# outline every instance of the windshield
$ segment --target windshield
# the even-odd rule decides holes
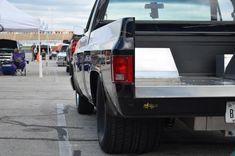
[[[110,0],[105,16],[105,20],[116,20],[125,17],[135,17],[136,20],[145,20],[168,21],[234,21],[234,0]]]

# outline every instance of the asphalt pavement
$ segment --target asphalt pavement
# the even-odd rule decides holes
[[[32,61],[27,67],[27,76],[0,76],[0,156],[103,156],[107,155],[100,150],[97,139],[96,128],[96,115],[78,115],[75,106],[74,93],[70,85],[69,76],[65,71],[65,67],[57,67],[54,60],[43,64],[43,78],[39,78],[38,69],[38,64]],[[163,130],[160,149],[152,153],[142,154],[144,156],[229,156],[235,149],[235,138],[224,138],[220,132],[194,132],[178,121],[174,128]]]

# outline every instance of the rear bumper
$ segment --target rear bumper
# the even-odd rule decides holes
[[[129,87],[128,91],[127,87],[117,87],[122,88],[118,94],[118,102],[120,109],[120,114],[126,117],[184,117],[207,116],[225,116],[226,103],[230,101],[235,101],[235,81],[226,79],[214,78],[197,78],[182,78],[178,80],[172,79],[136,79],[135,86]],[[133,90],[134,94],[130,95]]]
[[[235,85],[221,86],[215,85],[217,86],[169,86],[149,87],[143,87],[145,86],[140,87],[136,87],[136,94],[135,94],[137,98],[208,98],[206,97],[215,98],[219,97],[223,98],[230,97],[235,97]]]
[[[208,116],[225,116],[226,104],[229,101],[235,101],[235,98],[227,97],[229,98],[158,98],[148,98],[126,99],[120,98],[119,101],[119,105],[121,109],[121,113],[125,117],[185,117]]]
[[[150,79],[136,79],[135,92],[135,97],[138,98],[209,98],[218,98],[235,97],[235,80],[224,79],[215,77],[180,77],[180,78]]]

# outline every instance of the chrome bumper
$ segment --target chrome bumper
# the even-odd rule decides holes
[[[212,77],[182,77],[178,78],[166,78],[160,79],[154,78],[150,79],[142,78],[136,78],[135,85],[135,94],[136,98],[208,98],[231,97],[235,97],[235,80],[224,79]]]

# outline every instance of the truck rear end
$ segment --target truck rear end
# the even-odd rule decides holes
[[[214,0],[209,0],[204,2],[198,1],[192,2],[190,1],[184,2],[140,2],[131,8],[135,14],[135,19],[130,19],[126,27],[122,32],[126,31],[127,38],[133,38],[133,47],[127,52],[113,52],[114,58],[113,64],[115,64],[115,58],[122,56],[127,58],[126,70],[128,74],[123,76],[120,74],[114,75],[113,81],[117,83],[122,83],[121,79],[126,78],[123,83],[129,83],[131,88],[134,93],[130,94],[123,94],[118,92],[120,107],[124,116],[129,117],[137,117],[140,115],[151,117],[219,117],[223,117],[227,123],[234,123],[235,99],[235,59],[234,55],[235,51],[235,26],[233,14],[234,8],[234,1],[229,1],[225,2]],[[110,21],[113,17],[118,18],[112,14],[117,6],[121,8],[120,12],[125,12],[131,14],[126,10],[125,6],[132,2],[109,2],[107,9],[107,16]],[[128,97],[134,100],[128,104],[121,99]],[[146,15],[147,9],[150,14]],[[121,81],[115,79],[117,76]],[[192,11],[188,11],[191,7]],[[118,44],[122,43],[119,40]],[[115,66],[113,72],[115,73]]]
[[[86,82],[83,87],[88,95],[91,89],[90,100],[96,106],[98,135],[100,146],[106,153],[141,153],[153,150],[159,142],[162,128],[167,125],[172,127],[174,120],[179,119],[194,130],[203,131],[224,131],[226,136],[235,136],[235,21],[235,1],[231,0],[199,0],[151,1],[123,0],[119,1],[113,0],[106,1],[101,0],[96,2],[94,13],[91,29],[89,36],[88,47],[84,46],[78,50],[78,54],[91,57],[91,66],[89,70],[82,68]],[[89,81],[89,73],[91,77]]]
[[[150,31],[155,25],[147,24],[148,25],[136,23],[135,40],[135,99],[142,109],[137,110],[130,109],[126,112],[133,112],[132,116],[137,112],[140,114],[152,115],[162,117],[167,117],[180,118],[195,130],[226,130],[226,135],[234,136],[234,132],[235,128],[234,124],[235,118],[234,114],[235,108],[235,80],[234,76],[235,68],[234,63],[235,41],[234,30],[230,24],[220,25],[221,24],[211,26],[207,24],[180,24],[173,26],[180,31],[176,32],[170,30],[171,24],[158,24],[158,28],[159,32]],[[222,30],[229,30],[229,33]],[[207,30],[209,26],[211,30]],[[195,33],[194,29],[198,30]],[[163,29],[167,31],[161,31]]]
[[[159,32],[154,32],[150,30],[156,25],[146,24],[136,24],[135,39],[135,97],[139,99],[157,99],[152,102],[148,102],[156,105],[154,110],[160,113],[159,115],[165,115],[170,116],[174,114],[180,116],[224,116],[227,105],[233,103],[235,95],[234,62],[233,55],[235,51],[235,39],[234,32],[232,25],[215,25],[212,32],[203,28],[209,26],[206,24],[177,24],[179,31],[175,32],[170,29],[171,24],[158,24]],[[230,33],[219,31],[222,27],[226,29],[232,28]],[[149,29],[140,32],[142,26]],[[191,27],[197,27],[197,32],[193,31]],[[168,30],[165,32],[160,30],[162,29]]]
[[[235,37],[233,24],[227,24],[223,25],[217,24],[213,25],[213,31],[204,30],[209,28],[208,23],[192,23],[188,24],[184,23],[174,25],[174,29],[178,29],[178,31],[172,30],[173,25],[168,23],[139,23],[134,21],[134,19],[129,19],[128,27],[132,27],[133,41],[134,48],[125,55],[120,51],[113,54],[113,81],[116,85],[118,100],[118,104],[122,116],[129,118],[161,118],[174,119],[179,118],[195,130],[225,130],[227,136],[234,136],[235,128],[235,74],[235,59],[234,55],[235,49]],[[121,59],[126,60],[126,64],[121,64]],[[126,70],[118,70],[118,66],[122,69],[124,65]],[[153,31],[157,25],[159,31]],[[230,32],[220,31],[224,29]]]
[[[234,16],[235,5],[235,1],[224,1],[210,0],[208,1],[190,1],[182,2],[178,1],[170,2],[139,2],[130,9],[135,13],[135,19],[131,20],[122,31],[126,32],[127,39],[133,37],[133,42],[134,48],[125,53],[126,61],[127,74],[123,76],[118,75],[117,78],[125,79],[122,83],[127,85],[121,85],[116,80],[116,86],[119,105],[122,115],[128,118],[148,118],[163,119],[171,125],[175,119],[179,119],[194,130],[203,131],[221,131],[225,132],[225,136],[235,136],[235,41]],[[118,6],[117,3],[110,3],[107,10],[107,17],[114,16],[108,11]],[[119,3],[120,12],[125,12],[128,2]],[[149,10],[149,17],[146,16],[146,10]],[[125,54],[123,52],[117,53],[113,55]]]

